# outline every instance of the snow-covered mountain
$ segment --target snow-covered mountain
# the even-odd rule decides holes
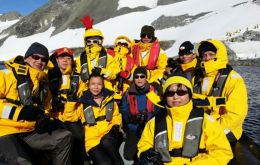
[[[113,0],[113,4],[117,6],[113,12],[109,12],[112,18],[106,19],[94,25],[94,28],[101,29],[105,37],[104,41],[104,45],[112,45],[115,38],[119,35],[126,35],[133,39],[138,39],[140,34],[141,27],[146,24],[153,25],[156,29],[155,33],[159,40],[167,41],[168,40],[174,40],[175,42],[170,48],[166,50],[168,56],[176,56],[179,45],[185,40],[189,40],[195,43],[209,38],[223,40],[229,48],[235,52],[238,58],[246,59],[247,58],[260,58],[260,30],[258,27],[260,23],[259,14],[260,16],[260,0],[185,0],[132,0]],[[41,29],[38,33],[34,33],[25,37],[17,37],[20,35],[11,33],[11,30],[26,19],[21,17],[19,20],[0,22],[0,43],[3,42],[0,46],[0,60],[5,60],[10,58],[19,54],[24,54],[31,43],[36,41],[44,44],[52,51],[63,46],[74,48],[79,47],[83,47],[83,39],[84,29],[82,24],[81,28],[68,26],[64,27],[64,22],[61,26],[65,29],[61,32],[57,33],[57,25],[52,24],[48,25],[48,29],[44,30]],[[37,11],[43,11],[42,7],[30,15],[37,15]],[[117,11],[121,11],[121,15],[113,16]],[[75,17],[76,21],[80,22],[79,18]],[[82,4],[84,0],[79,0]],[[100,8],[96,3],[96,8]],[[33,16],[29,16],[26,21]],[[65,0],[71,3],[73,1]],[[52,20],[52,17],[47,20]],[[99,20],[102,20],[100,16]],[[90,10],[86,15],[89,14]],[[106,14],[102,12],[101,14]]]

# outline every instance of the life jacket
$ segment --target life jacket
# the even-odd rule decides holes
[[[227,67],[219,70],[216,76],[212,86],[211,88],[208,96],[210,96],[221,97],[222,95],[223,90],[225,86],[226,81],[228,76],[233,69],[230,65],[227,65]],[[203,79],[202,74],[195,76],[194,85],[194,89],[193,87],[194,93],[201,93],[201,84]],[[226,133],[227,139],[228,137],[229,142],[233,142],[237,141],[237,140],[233,133],[230,131],[227,135]],[[220,105],[223,101],[221,99]]]
[[[19,64],[17,68],[10,66],[17,81],[17,88],[20,100],[14,100],[9,98],[5,98],[6,101],[17,105],[32,105],[37,104],[37,105],[40,109],[44,110],[44,104],[46,95],[47,97],[48,91],[46,84],[47,83],[46,80],[41,80],[39,84],[39,88],[37,88],[38,91],[33,92],[38,94],[36,96],[32,96],[31,91],[32,84],[31,81],[29,74],[29,67],[25,62],[22,56],[17,56],[14,61],[14,63]]]
[[[89,79],[90,73],[88,66],[88,62],[86,53],[85,51],[80,55],[81,67],[81,72],[80,74],[81,80],[85,82],[86,81]],[[106,68],[107,62],[107,53],[105,49],[103,47],[102,50],[100,52],[98,62],[98,66],[102,68]]]
[[[149,57],[148,62],[146,68],[149,70],[154,70],[156,66],[157,61],[159,56],[160,50],[160,43],[156,41],[152,44],[149,54]],[[136,44],[136,45],[133,46],[132,51],[134,59],[135,64],[138,66],[140,66],[140,46]]]
[[[131,115],[135,116],[136,115],[140,113],[138,109],[138,104],[137,100],[136,95],[131,93],[132,92],[127,91],[127,99],[130,107],[130,111]],[[152,112],[154,109],[154,104],[147,98],[146,104],[147,110],[148,113]],[[149,92],[151,91],[155,91],[154,87],[151,85],[149,85]]]
[[[191,158],[195,157],[199,153],[205,153],[207,149],[203,148],[199,148],[201,138],[202,130],[202,126],[204,117],[204,113],[203,109],[195,108],[194,107],[190,114],[186,124],[186,130],[185,128],[183,147],[169,151],[169,143],[167,131],[166,114],[166,110],[162,110],[161,113],[157,114],[155,117],[155,126],[154,141],[154,145],[155,151],[156,151],[160,153],[162,157],[162,161],[167,162],[171,162],[171,157],[184,157]]]

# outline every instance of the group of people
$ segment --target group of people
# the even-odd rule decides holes
[[[153,27],[148,25],[142,27],[139,40],[131,41],[127,36],[120,36],[116,38],[113,48],[104,48],[102,44],[104,37],[101,31],[92,27],[93,21],[89,17],[85,17],[81,20],[86,27],[84,37],[85,50],[75,59],[73,51],[69,48],[64,47],[56,50],[50,56],[48,49],[42,44],[35,42],[29,47],[24,56],[17,56],[0,64],[0,164],[83,164],[88,159],[92,164],[103,165],[115,164],[122,165],[124,162],[119,152],[120,145],[125,141],[123,153],[124,158],[140,165],[157,164],[227,164],[233,156],[231,147],[238,141],[242,134],[242,125],[247,113],[247,92],[243,78],[228,65],[228,57],[226,47],[220,40],[208,40],[200,42],[196,49],[190,41],[186,41],[179,46],[178,59],[169,58],[161,48]]]

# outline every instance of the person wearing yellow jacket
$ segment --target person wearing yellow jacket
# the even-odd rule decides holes
[[[194,93],[201,94],[205,97],[220,97],[224,98],[226,102],[225,102],[224,106],[214,106],[206,108],[205,107],[205,111],[216,119],[220,124],[232,145],[240,138],[242,134],[242,127],[243,123],[248,111],[248,104],[247,102],[248,98],[245,83],[242,77],[235,71],[232,68],[228,63],[227,51],[225,45],[221,41],[217,40],[209,40],[207,41],[203,41],[199,44],[198,49],[199,56],[202,60],[201,65],[203,75],[199,74],[195,76],[194,81]]]
[[[116,79],[116,77],[119,71],[119,63],[118,61],[114,59],[112,55],[107,53],[107,51],[102,45],[104,37],[101,31],[97,29],[93,29],[92,25],[93,23],[93,19],[91,20],[89,16],[85,16],[82,20],[86,28],[84,36],[85,51],[81,53],[80,57],[77,58],[76,63],[76,72],[80,74],[81,80],[85,82],[89,79],[89,75],[93,72],[97,72],[97,73],[102,75],[105,79],[105,87],[111,90],[113,90],[112,82],[111,81]]]
[[[218,122],[215,121],[212,117],[208,115],[201,109],[194,107],[192,100],[192,94],[193,92],[191,83],[184,75],[176,74],[167,79],[163,86],[163,99],[165,106],[163,113],[157,115],[146,124],[142,135],[138,145],[138,155],[140,158],[140,164],[150,162],[157,162],[157,164],[175,164],[198,165],[205,164],[218,165],[227,164],[232,157],[232,151],[229,143]]]
[[[158,40],[155,36],[154,32],[155,30],[152,26],[146,25],[144,25],[141,30],[140,37],[142,38],[139,40],[135,40],[135,42],[132,47],[132,52],[135,63],[138,66],[145,66],[146,68],[150,73],[149,83],[157,82],[163,78],[163,74],[165,70],[167,63],[167,54],[161,48]]]
[[[114,54],[114,58],[118,61],[119,61],[119,65],[120,71],[117,76],[114,87],[115,91],[115,95],[114,97],[120,104],[122,97],[123,93],[125,92],[133,80],[133,78],[132,74],[135,67],[133,57],[131,53],[131,41],[128,37],[121,35],[115,39],[114,46],[115,46],[114,49],[109,49],[109,53],[112,54]]]
[[[45,114],[51,111],[51,107],[50,103],[51,97],[46,79],[46,73],[43,71],[49,60],[49,53],[47,48],[42,44],[35,42],[27,50],[24,57],[18,56],[10,60],[5,62],[0,71],[0,79],[1,77],[0,86],[0,156],[1,154],[0,164],[37,164],[36,161],[42,158],[36,158],[29,154],[29,150],[41,150],[51,155],[51,160],[53,164],[70,164],[71,138],[71,132],[60,129],[56,129],[56,123]],[[8,151],[6,148],[8,145]]]
[[[82,110],[78,101],[82,94],[85,89],[85,85],[80,79],[78,74],[76,74],[74,70],[75,66],[73,59],[74,59],[74,55],[72,50],[68,48],[64,47],[56,50],[50,57],[48,76],[50,83],[50,87],[53,97],[52,102],[53,108],[51,116],[59,120],[59,124],[65,129],[69,130],[72,134],[73,139],[72,162],[79,165],[84,164],[84,157],[85,153],[84,142],[84,129],[82,124],[82,120],[84,122]]]
[[[185,74],[186,77],[191,81],[192,81],[195,72],[199,65],[199,63],[195,50],[194,45],[189,41],[185,41],[180,45],[178,54],[179,56],[178,60],[180,64],[179,65],[174,72],[179,72]]]
[[[104,80],[102,76],[95,73],[91,73],[88,85],[89,89],[83,93],[83,95],[80,100],[84,111],[84,116],[86,121],[85,126],[85,146],[86,150],[94,164],[120,165],[124,164],[122,159],[119,153],[119,145],[120,129],[122,121],[122,117],[119,111],[117,104],[113,98],[113,91],[108,90],[104,86]]]

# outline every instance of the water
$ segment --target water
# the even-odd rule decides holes
[[[241,66],[237,66],[233,68],[244,78],[247,87],[248,95],[248,108],[249,108],[247,117],[246,118],[243,127],[245,133],[255,142],[260,145],[260,67]]]

